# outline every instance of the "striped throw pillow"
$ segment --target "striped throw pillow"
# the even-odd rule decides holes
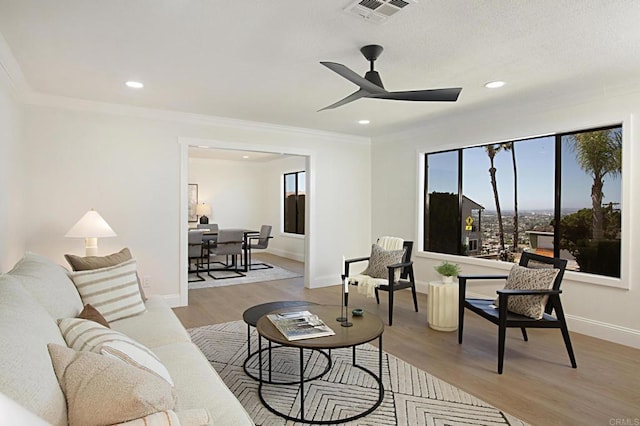
[[[78,290],[84,304],[91,304],[109,322],[139,314],[146,310],[137,283],[137,270],[135,258],[114,266],[92,270],[73,272],[70,275]]]
[[[166,368],[152,351],[140,343],[121,333],[90,320],[75,318],[67,318],[59,321],[58,325],[68,347],[77,351],[91,352],[109,356],[136,367],[141,368],[162,378],[173,386],[173,382]]]

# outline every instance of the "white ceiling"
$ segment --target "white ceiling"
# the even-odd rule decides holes
[[[640,90],[640,0],[422,0],[409,6],[382,25],[372,24],[342,12],[352,0],[246,0],[234,1],[194,0],[68,0],[62,1],[0,0],[0,30],[30,87],[38,93],[263,122],[367,136],[375,136],[426,123],[442,114],[489,107],[497,103],[508,105],[610,90]],[[424,103],[363,99],[331,111],[315,112],[356,90],[355,86],[318,63],[322,61],[340,62],[363,76],[369,65],[358,50],[365,44],[380,44],[386,49],[375,64],[388,90],[409,90],[463,86],[458,103]],[[503,89],[489,90],[482,85],[497,78],[508,82]],[[134,79],[146,83],[143,90],[127,89],[123,82]],[[372,121],[367,127],[355,123],[364,117]]]

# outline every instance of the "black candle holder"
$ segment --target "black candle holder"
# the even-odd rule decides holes
[[[342,292],[341,290],[342,295],[341,308],[341,313],[340,317],[336,318],[336,321],[340,322],[342,327],[351,327],[353,324],[349,321],[348,314],[349,316],[348,303],[348,294],[345,290],[344,284],[346,277],[345,275],[341,275],[342,279],[341,286]]]

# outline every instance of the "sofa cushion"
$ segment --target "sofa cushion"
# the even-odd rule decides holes
[[[154,348],[154,352],[160,359],[172,375],[176,393],[178,397],[176,409],[181,411],[189,409],[202,408],[209,410],[214,425],[232,426],[237,425],[250,425],[254,423],[239,401],[233,394],[197,347],[192,343],[185,342],[166,345]],[[245,379],[244,373],[240,370],[238,374]]]
[[[172,310],[168,305],[165,300],[158,296],[153,296],[145,302],[146,311],[140,315],[115,321],[110,323],[110,327],[130,337],[152,349],[158,346],[180,342],[191,342],[190,337]]]
[[[4,394],[52,425],[67,425],[65,397],[58,384],[47,349],[47,343],[65,344],[53,318],[21,284],[14,275],[0,275],[0,341],[2,345],[0,351],[0,393]]]
[[[100,269],[76,272],[71,273],[71,277],[77,288],[84,304],[90,304],[98,310],[109,323],[115,320],[132,316],[142,313],[145,309],[138,287],[136,261],[132,259],[118,265]]]
[[[140,368],[157,375],[167,381],[170,385],[174,385],[170,375],[166,368],[155,355],[148,349],[137,344],[132,344],[130,342],[119,340],[104,343],[101,347],[100,354],[119,360],[135,367]]]
[[[158,358],[150,349],[131,338],[119,332],[105,327],[93,321],[76,318],[67,318],[59,321],[60,330],[68,346],[75,350],[106,354],[113,358],[119,359],[123,362],[148,370],[163,378],[173,385],[170,375]],[[110,348],[104,351],[106,345]]]
[[[119,423],[139,418],[157,412],[174,409],[175,401],[171,386],[167,382],[153,374],[107,357],[89,352],[79,352],[61,345],[49,344],[48,348],[56,375],[67,400],[69,425],[78,425],[87,426]]]
[[[95,322],[105,327],[110,328],[109,324],[103,316],[91,305],[87,303],[77,318],[83,319],[90,320]]]
[[[77,316],[83,308],[83,304],[76,288],[67,274],[67,270],[61,266],[44,257],[28,251],[23,258],[12,269],[9,274],[20,278],[21,283],[33,296],[51,315],[55,319]]]

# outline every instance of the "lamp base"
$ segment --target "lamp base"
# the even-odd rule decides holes
[[[199,220],[199,223],[202,224],[208,224],[209,222],[209,220],[207,216],[201,216]]]
[[[98,245],[97,238],[93,237],[89,237],[85,238],[85,256],[97,256],[98,254]]]

